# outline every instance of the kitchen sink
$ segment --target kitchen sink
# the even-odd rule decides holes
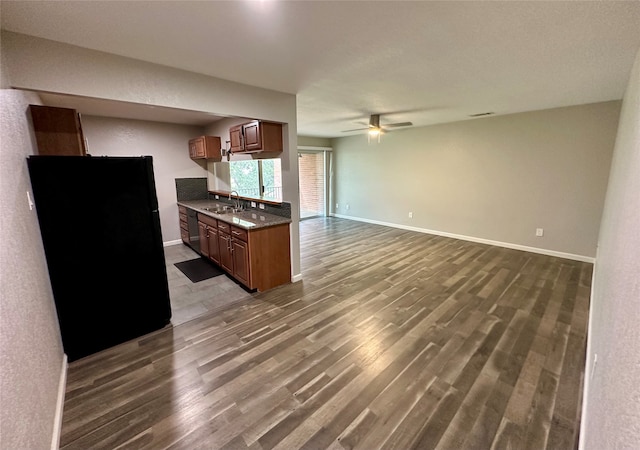
[[[242,212],[244,210],[241,208],[236,208],[228,207],[224,206],[226,207],[207,207],[201,208],[202,210],[210,212],[216,214],[226,214]]]

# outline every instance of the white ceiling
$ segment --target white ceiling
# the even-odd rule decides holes
[[[618,99],[622,98],[636,52],[640,47],[640,1],[473,2],[333,1],[154,1],[150,2],[116,1],[1,1],[1,28],[288,93],[298,94],[298,135],[333,137],[346,135],[341,131],[365,125],[371,113],[382,113],[381,123],[411,121],[416,126],[469,119],[468,115],[490,111],[502,114]],[[189,122],[203,117],[197,114],[183,120]]]

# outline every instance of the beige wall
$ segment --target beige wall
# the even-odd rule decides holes
[[[0,252],[0,447],[4,449],[46,449],[51,447],[52,437],[57,433],[54,422],[60,381],[64,362],[61,339],[36,211],[28,208],[27,193],[31,188],[26,161],[28,155],[34,154],[35,146],[29,123],[28,104],[40,104],[40,99],[35,94],[3,89],[0,93],[1,138],[0,143],[0,207],[3,212],[0,216],[1,245]]]
[[[581,447],[588,449],[637,449],[640,445],[640,86],[640,52],[638,52],[626,93],[624,98],[598,242],[598,251],[594,274],[591,304],[583,418],[582,422]],[[592,364],[597,354],[597,364]]]
[[[316,137],[302,136],[298,136],[298,146],[324,147],[331,147],[331,139],[327,138]]]
[[[178,214],[175,182],[175,178],[207,177],[205,163],[191,160],[188,153],[188,140],[204,134],[201,127],[135,120],[111,118],[83,115],[82,120],[84,133],[89,143],[89,153],[95,156],[134,156],[149,155],[153,157],[153,162],[163,241],[166,242],[180,240],[180,232],[177,218]]]
[[[380,144],[368,144],[365,134],[333,140],[336,201],[339,205],[338,214],[495,242],[588,258],[595,256],[596,243],[618,118],[620,103],[615,101],[602,103],[509,115],[396,131],[383,135]],[[544,228],[544,237],[535,237],[536,228]]]

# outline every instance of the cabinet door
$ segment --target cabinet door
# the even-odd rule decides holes
[[[85,143],[79,116],[76,110],[67,108],[63,108],[35,105],[29,105],[39,155],[69,155],[82,156],[86,155]]]
[[[207,225],[201,222],[198,222],[199,234],[200,247],[200,251],[203,256],[209,257],[208,232]]]
[[[207,225],[208,236],[209,258],[215,262],[219,264],[220,260],[220,250],[218,238],[218,232],[216,228]]]
[[[231,239],[229,234],[221,232],[222,231],[218,230],[219,254],[219,263],[221,267],[233,275],[233,262],[231,250]]]
[[[244,150],[247,151],[259,150],[262,149],[262,142],[260,130],[260,121],[254,121],[243,125],[244,141]]]
[[[205,140],[202,136],[201,138],[192,139],[189,146],[190,148],[190,157],[196,159],[205,158],[206,154],[205,145]]]
[[[231,242],[232,244],[233,268],[234,266],[233,276],[248,287],[250,287],[249,256],[247,245],[245,242],[232,238]]]
[[[204,159],[217,161],[221,161],[222,157],[221,152],[221,139],[217,136],[202,136],[189,140],[189,155],[191,159],[197,160]]]
[[[183,243],[188,244],[189,242],[189,234],[187,229],[181,228],[181,241],[182,239]]]
[[[238,125],[230,128],[230,152],[239,152],[244,151],[243,140],[242,129],[242,125]]]

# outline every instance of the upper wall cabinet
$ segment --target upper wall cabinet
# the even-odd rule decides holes
[[[232,153],[241,152],[249,153],[254,152],[283,152],[282,124],[255,120],[250,122],[235,126],[230,129],[230,150]]]
[[[214,136],[200,136],[189,141],[189,154],[191,159],[204,159],[216,161],[220,162],[222,158],[221,149],[221,141],[220,137]]]
[[[86,155],[86,143],[84,138],[79,114],[73,109],[35,105],[29,105],[29,107],[32,119],[39,155],[61,155],[82,156]]]

